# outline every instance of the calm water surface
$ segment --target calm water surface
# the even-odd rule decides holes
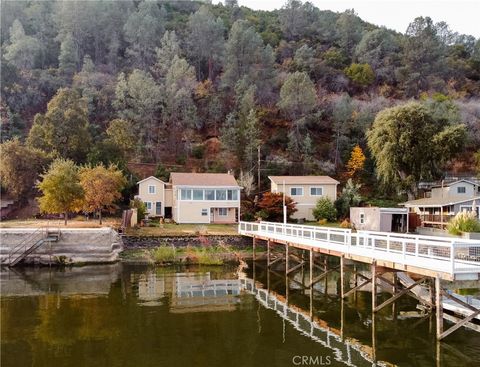
[[[1,269],[1,366],[136,366],[210,366],[214,367],[241,366],[295,366],[299,365],[362,366],[480,366],[480,333],[464,329],[457,331],[438,347],[435,338],[435,323],[433,318],[416,310],[416,303],[405,297],[393,307],[387,307],[372,319],[370,293],[362,290],[342,303],[337,297],[338,277],[334,274],[324,282],[318,283],[312,299],[309,291],[300,286],[302,274],[298,273],[287,287],[281,272],[267,272],[263,264],[256,264],[254,273],[251,263],[247,269],[223,267],[157,268],[117,264],[66,269]]]

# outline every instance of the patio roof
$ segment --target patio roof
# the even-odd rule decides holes
[[[467,197],[460,195],[449,195],[444,197],[426,198],[408,201],[398,204],[407,207],[440,207],[452,205],[459,204],[467,202],[471,202],[474,200],[480,200],[480,196]]]

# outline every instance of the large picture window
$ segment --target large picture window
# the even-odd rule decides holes
[[[194,189],[193,191],[192,189],[193,195],[193,200],[203,200],[203,198],[204,190]]]
[[[227,193],[227,199],[230,200],[238,200],[238,190],[228,190]]]
[[[226,193],[227,190],[216,190],[216,200],[227,200]]]
[[[205,200],[215,200],[215,190],[210,189],[206,189],[208,190],[205,190]]]
[[[181,200],[191,200],[192,198],[192,190],[188,189],[181,189]]]

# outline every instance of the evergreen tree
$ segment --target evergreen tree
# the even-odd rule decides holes
[[[45,150],[46,152],[57,154],[64,158],[69,158],[79,162],[83,162],[90,147],[91,137],[89,130],[88,111],[86,104],[77,91],[70,89],[60,89],[48,104],[46,114],[38,114],[35,116],[34,123],[28,137],[27,142],[32,147]]]
[[[59,59],[59,70],[64,74],[71,77],[76,72],[79,61],[78,58],[78,54],[74,42],[73,36],[69,33],[64,39],[61,44]]]
[[[158,6],[157,2],[151,1],[143,1],[139,3],[137,10],[130,14],[124,26],[124,36],[129,45],[126,51],[131,60],[131,64],[137,68],[145,69],[153,64],[154,61],[155,49],[164,32],[166,12],[164,8]]]
[[[189,57],[194,63],[197,73],[198,79],[201,80],[208,78],[213,81],[216,71],[217,73],[223,56],[225,42],[224,37],[224,26],[223,21],[219,18],[215,19],[207,6],[201,6],[198,11],[189,16],[188,26],[187,47]]]

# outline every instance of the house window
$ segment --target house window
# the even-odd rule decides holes
[[[192,196],[192,190],[188,189],[181,189],[181,200],[191,200]]]
[[[293,196],[303,196],[303,188],[301,187],[293,187],[291,188],[290,189],[290,195]]]
[[[148,188],[148,193],[151,194],[155,194],[156,192],[156,186],[154,185],[149,185]]]
[[[206,190],[205,191],[205,200],[215,200],[215,190],[208,189]]]
[[[220,216],[227,216],[228,214],[228,208],[218,208],[219,217]]]
[[[226,200],[226,191],[228,190],[216,190],[216,200]]]
[[[202,209],[201,212],[202,217],[203,216],[207,216],[208,214],[208,209]]]
[[[459,186],[461,187],[457,187],[457,194],[465,194],[466,192],[466,187],[464,186]]]
[[[230,200],[238,200],[238,190],[228,190],[227,193],[227,199]]]
[[[203,190],[195,189],[191,191],[193,191],[193,200],[203,200]]]
[[[310,190],[310,195],[313,196],[322,196],[323,194],[323,188],[321,187],[311,187]]]
[[[365,222],[365,215],[364,213],[360,213],[360,224],[364,224]]]
[[[145,202],[146,208],[148,211],[151,211],[152,207],[152,202]]]

